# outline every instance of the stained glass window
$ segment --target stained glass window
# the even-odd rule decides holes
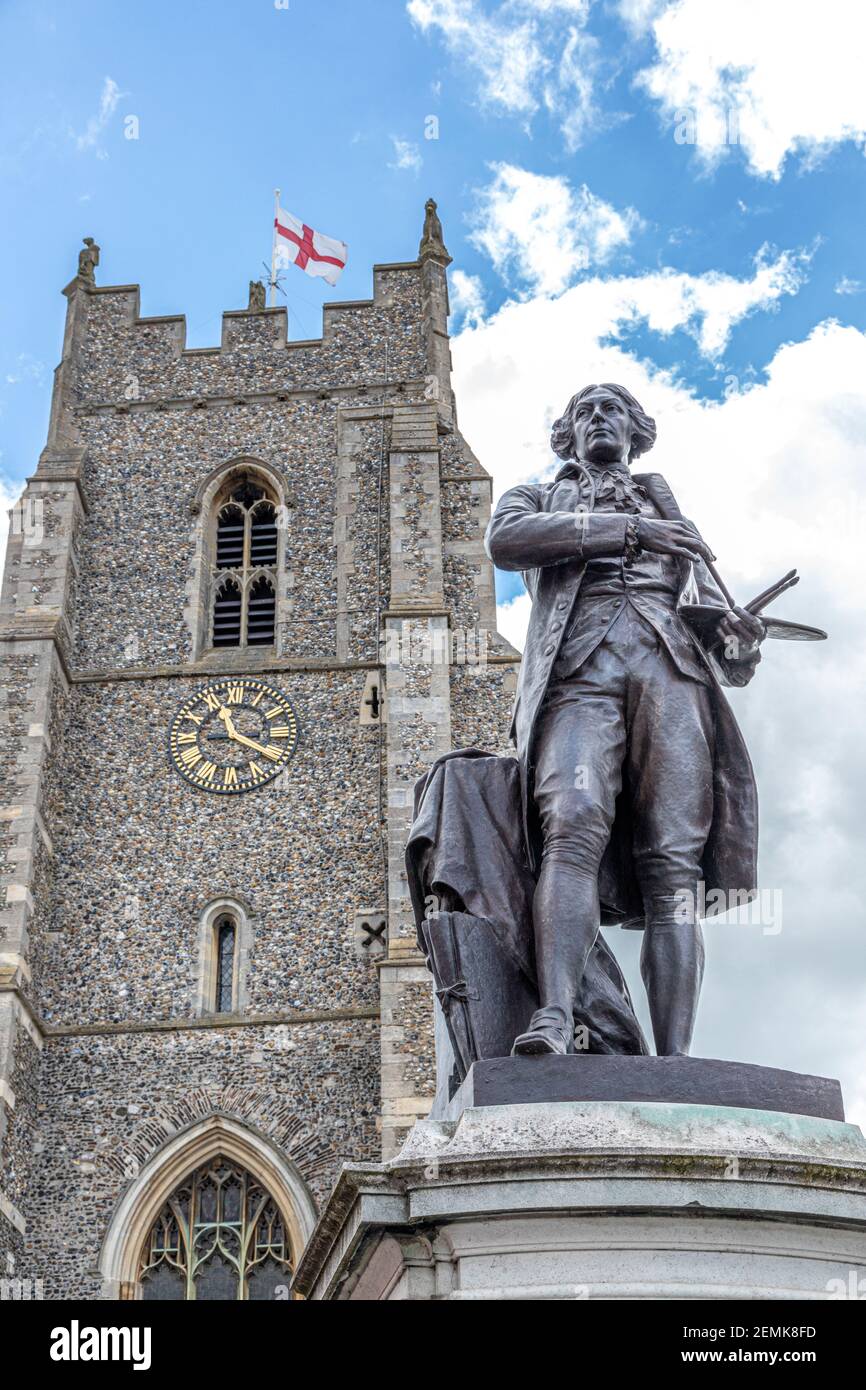
[[[291,1254],[281,1213],[267,1189],[245,1169],[222,1156],[196,1170],[171,1194],[152,1227],[142,1250],[140,1273],[143,1300],[261,1301],[285,1296],[292,1276]]]

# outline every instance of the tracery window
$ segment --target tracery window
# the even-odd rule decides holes
[[[275,642],[278,565],[278,514],[276,500],[254,474],[243,473],[234,477],[218,499],[215,508],[215,536],[213,549],[211,621],[211,645],[216,648],[273,646]]]
[[[292,1257],[281,1213],[269,1192],[251,1173],[233,1161],[219,1157],[195,1170],[168,1198],[150,1230],[142,1250],[139,1276],[144,1301],[267,1301],[283,1295],[292,1277]]]

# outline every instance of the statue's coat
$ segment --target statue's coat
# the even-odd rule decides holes
[[[502,496],[489,525],[485,543],[490,559],[501,569],[521,572],[533,602],[519,678],[511,730],[520,765],[525,839],[529,862],[536,875],[540,866],[541,836],[533,801],[534,742],[539,712],[577,599],[588,560],[602,551],[626,524],[625,514],[596,512],[582,518],[579,532],[576,514],[580,486],[565,468],[552,483],[520,485]],[[757,788],[745,743],[721,686],[747,684],[760,656],[734,664],[704,645],[700,635],[706,626],[691,626],[690,610],[699,606],[727,612],[727,605],[703,561],[682,562],[682,579],[677,601],[679,620],[675,640],[692,642],[710,674],[716,729],[713,820],[701,867],[710,916],[732,902],[746,901],[756,893],[758,822]],[[627,795],[618,799],[614,828],[599,874],[603,922],[642,928],[643,907],[633,867]],[[660,474],[633,474],[663,519],[682,520],[682,514],[669,487]],[[580,548],[577,535],[583,535],[583,559],[574,559]]]

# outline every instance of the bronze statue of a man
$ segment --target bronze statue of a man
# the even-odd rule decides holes
[[[538,876],[532,914],[540,1006],[514,1047],[516,1054],[573,1052],[573,1009],[593,944],[603,921],[645,929],[640,969],[647,989],[657,1053],[664,1055],[689,1053],[705,961],[699,906],[711,892],[718,903],[729,893],[752,894],[756,880],[757,798],[748,751],[720,686],[746,684],[755,673],[766,628],[759,616],[728,603],[708,567],[715,558],[659,474],[631,474],[630,465],[656,442],[656,424],[623,386],[591,385],[576,394],[553,429],[552,448],[565,463],[551,483],[517,486],[502,496],[487,531],[487,552],[500,569],[523,572],[533,606],[512,724],[521,770],[529,863]]]

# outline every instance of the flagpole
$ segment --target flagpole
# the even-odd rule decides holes
[[[274,189],[275,206],[272,249],[269,307],[275,307],[276,300],[277,271],[276,267],[278,246],[277,242],[278,232],[277,227],[280,204],[280,189]]]

